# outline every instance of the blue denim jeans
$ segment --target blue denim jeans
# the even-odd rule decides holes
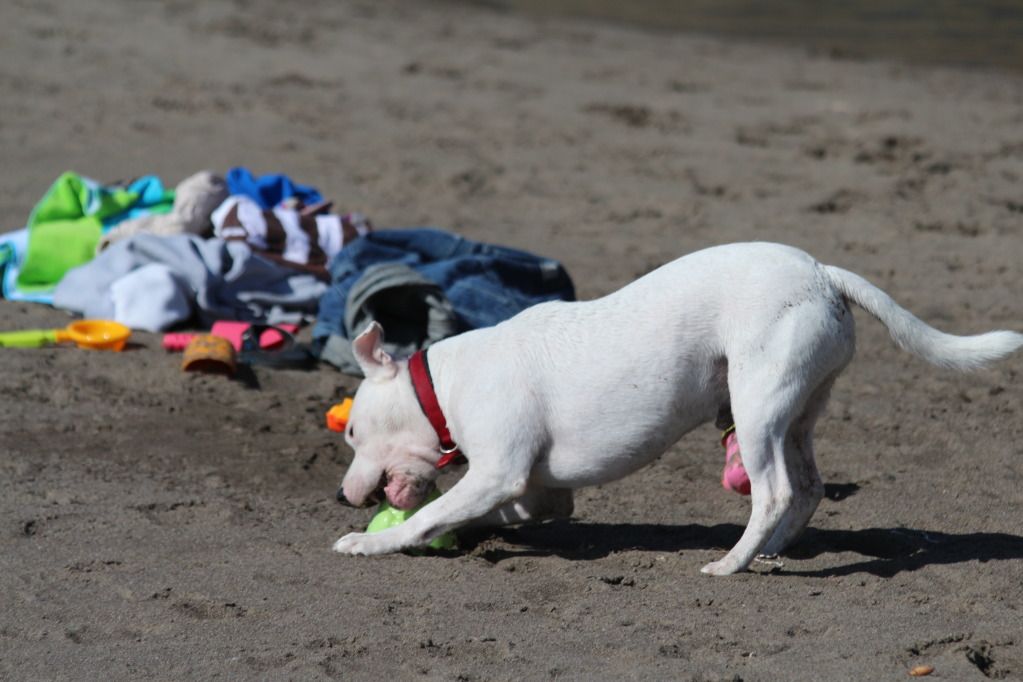
[[[313,332],[314,340],[322,344],[330,335],[340,335],[349,339],[354,330],[345,330],[345,307],[350,291],[368,267],[384,263],[402,263],[439,286],[454,309],[462,331],[494,325],[537,303],[554,300],[575,300],[574,286],[566,270],[556,261],[506,247],[474,242],[453,234],[430,228],[375,231],[345,246],[330,265],[332,285],[320,300],[318,317]],[[393,315],[401,311],[388,311]]]

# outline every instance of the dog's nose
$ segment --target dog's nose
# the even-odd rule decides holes
[[[339,503],[345,506],[350,507],[355,507],[347,498],[344,493],[343,487],[339,487],[336,493],[336,498]]]

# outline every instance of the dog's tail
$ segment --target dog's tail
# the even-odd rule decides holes
[[[977,369],[1006,356],[1023,346],[1023,334],[1010,331],[997,331],[971,336],[960,336],[944,333],[928,325],[900,306],[883,291],[858,275],[834,266],[824,266],[824,270],[836,288],[848,299],[854,302],[875,317],[885,325],[898,346],[937,366],[964,371]]]

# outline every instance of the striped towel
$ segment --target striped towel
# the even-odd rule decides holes
[[[320,205],[308,208],[281,206],[266,211],[248,196],[234,195],[225,200],[212,214],[215,236],[225,240],[243,240],[263,256],[285,264],[295,266],[329,280],[326,267],[332,258],[348,243],[372,230],[371,223],[360,213],[350,213],[342,215],[320,212],[328,205]]]

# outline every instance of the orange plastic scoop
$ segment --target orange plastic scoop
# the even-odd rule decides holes
[[[131,334],[131,330],[118,322],[98,320],[80,320],[72,323],[63,329],[35,330],[28,330],[0,333],[0,347],[38,347],[58,343],[74,343],[80,347],[89,349],[118,351],[122,350]]]

